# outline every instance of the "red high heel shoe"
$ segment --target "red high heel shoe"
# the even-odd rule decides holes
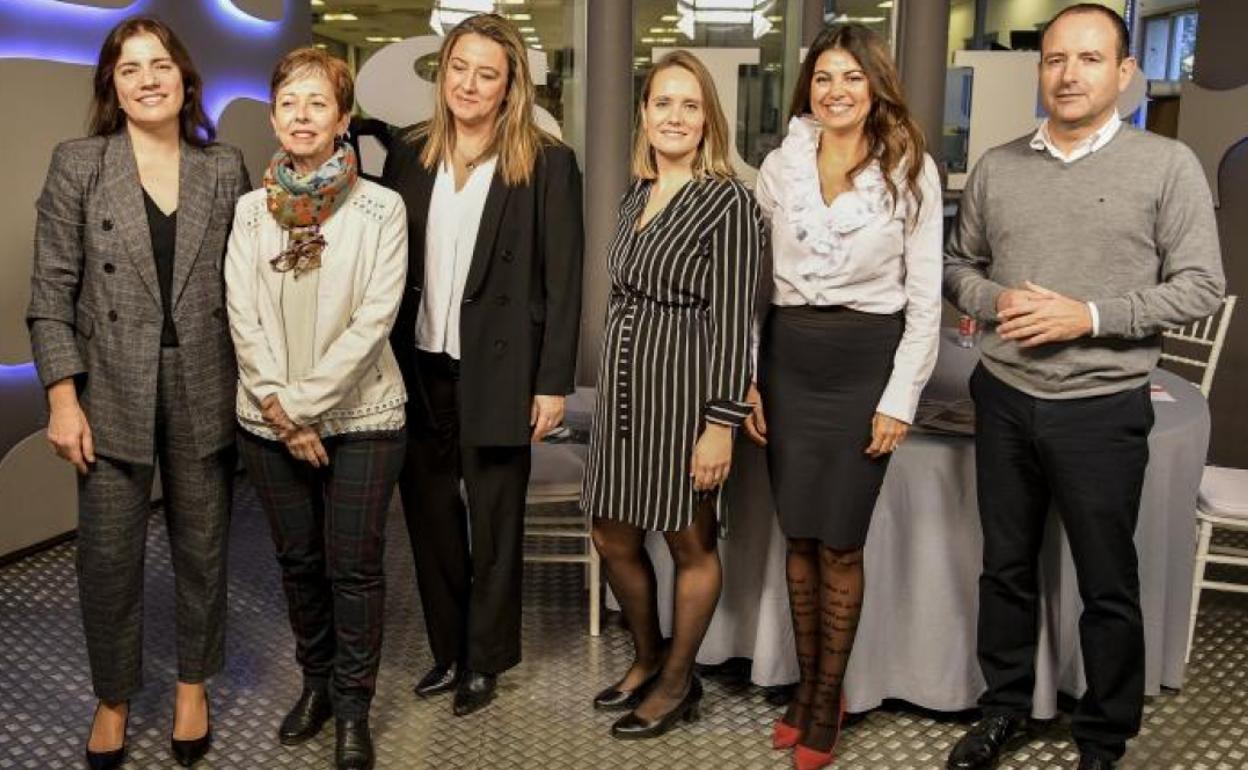
[[[846,703],[842,695],[839,707],[837,736],[831,748],[825,753],[797,743],[793,754],[794,766],[797,770],[820,770],[831,765],[835,758],[835,751],[843,732]]]
[[[797,745],[802,733],[801,729],[795,726],[789,724],[781,718],[776,721],[773,729],[772,742],[773,749],[778,750],[783,750],[791,748]]]

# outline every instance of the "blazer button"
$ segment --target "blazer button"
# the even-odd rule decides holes
[[[514,256],[511,250],[507,249],[502,252],[501,257],[504,262],[510,263],[514,260]]]
[[[219,320],[222,318],[222,309],[218,307],[219,308],[214,308],[211,312],[212,317]]]
[[[115,271],[115,266],[111,263],[104,263],[103,269],[106,274],[113,274]]]
[[[506,349],[507,344],[505,340],[501,339],[496,339],[494,342],[494,349],[499,352],[501,352]]]
[[[509,297],[506,295],[501,295],[496,298],[496,304],[501,307],[509,305]]]
[[[102,222],[102,229],[106,231],[111,231],[114,226],[112,219],[104,219]]]
[[[114,310],[110,310],[107,315],[109,321],[114,322],[118,320],[118,313]]]

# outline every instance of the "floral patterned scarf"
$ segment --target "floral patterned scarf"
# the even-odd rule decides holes
[[[288,231],[290,238],[288,247],[269,261],[274,270],[280,272],[293,271],[296,278],[306,271],[319,268],[321,255],[327,244],[320,228],[344,203],[358,178],[358,162],[351,145],[339,142],[333,155],[311,174],[301,175],[295,170],[292,159],[284,149],[274,155],[264,176],[268,210],[282,228]]]

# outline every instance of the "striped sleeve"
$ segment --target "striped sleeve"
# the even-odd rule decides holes
[[[732,182],[726,211],[714,226],[711,237],[712,281],[710,296],[712,318],[710,348],[710,397],[705,406],[703,416],[707,422],[733,427],[740,425],[751,412],[753,407],[745,400],[751,376],[751,350],[754,307],[763,237],[763,222],[760,210],[752,195],[740,183]]]

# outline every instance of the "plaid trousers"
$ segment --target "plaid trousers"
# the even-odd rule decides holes
[[[329,437],[322,440],[330,463],[319,469],[292,457],[282,444],[239,431],[239,448],[249,477],[259,497],[270,524],[296,644],[296,659],[302,669],[306,686],[329,690],[336,717],[353,720],[367,715],[375,688],[382,641],[385,584],[384,559],[386,512],[405,455],[405,435],[402,431]]]
[[[194,416],[187,407],[179,348],[162,348],[158,373],[155,454],[159,461],[165,519],[175,577],[178,680],[188,683],[201,683],[221,669],[223,662],[226,595],[227,535],[235,459],[233,447],[200,458],[194,434]],[[101,455],[86,475],[78,475],[79,509],[76,563],[80,600],[94,692],[103,701],[125,701],[142,686],[142,630],[145,544],[156,464],[132,463]]]

